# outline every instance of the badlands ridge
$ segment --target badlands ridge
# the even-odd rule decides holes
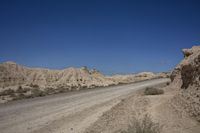
[[[98,87],[104,87],[108,86],[121,84],[126,83],[130,83],[138,81],[146,80],[156,78],[165,77],[168,75],[165,73],[157,73],[157,74],[150,72],[144,72],[136,74],[124,75],[120,75],[106,76],[94,69],[89,70],[87,67],[77,68],[69,68],[61,70],[53,70],[41,68],[31,68],[16,64],[15,62],[6,62],[0,64],[0,90],[1,94],[0,95],[1,99],[6,99],[4,101],[15,99],[17,98],[41,96],[45,95],[50,94],[69,91],[73,90],[77,90]]]

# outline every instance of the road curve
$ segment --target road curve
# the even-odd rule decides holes
[[[141,82],[105,88],[99,89],[95,89],[86,91],[82,91],[74,93],[69,93],[53,95],[39,98],[29,99],[18,101],[11,102],[6,104],[0,104],[0,132],[3,133],[79,133],[83,132],[85,128],[89,126],[91,123],[95,122],[102,113],[108,110],[119,102],[123,98],[132,92],[149,86],[153,86],[162,83],[168,82],[170,79],[156,79],[152,80],[144,81]]]

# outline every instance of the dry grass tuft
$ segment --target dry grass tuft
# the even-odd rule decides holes
[[[154,123],[150,117],[149,115],[145,115],[142,119],[139,119],[135,118],[132,120],[130,125],[129,125],[127,130],[125,131],[121,131],[121,133],[160,133],[161,127],[158,123]]]
[[[164,94],[164,90],[156,88],[151,87],[147,87],[144,92],[145,95],[157,95]]]

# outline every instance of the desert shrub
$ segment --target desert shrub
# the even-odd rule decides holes
[[[144,92],[145,95],[157,95],[164,94],[164,90],[156,88],[151,87],[147,87]]]
[[[55,89],[50,87],[49,87],[45,89],[45,93],[48,94],[54,94],[55,93]]]
[[[17,89],[22,90],[23,89],[21,85],[17,87],[19,88]]]
[[[47,95],[42,91],[40,89],[36,88],[36,89],[31,90],[33,98],[34,97],[39,97]]]
[[[132,120],[130,125],[129,125],[127,130],[125,131],[121,131],[121,133],[160,133],[161,127],[159,124],[160,123],[154,123],[150,117],[149,115],[145,115],[142,119],[139,119],[135,118]]]
[[[39,85],[35,84],[32,84],[31,82],[30,87],[37,88],[39,88]]]
[[[28,89],[22,88],[22,86],[19,86],[17,90],[16,89],[16,93],[25,93],[30,90],[27,88]]]
[[[19,93],[21,94],[15,95],[16,96],[12,99],[14,100],[18,100],[26,98],[26,97],[23,93]]]
[[[64,93],[69,91],[70,90],[70,86],[61,86],[55,89],[56,91],[56,93]],[[75,86],[74,88],[76,88]]]
[[[57,93],[64,93],[69,91],[69,89],[67,88],[63,88],[65,87],[57,89]]]
[[[25,95],[25,98],[30,99],[30,98],[34,98],[34,96],[30,94],[29,95]]]
[[[77,86],[72,85],[70,89],[71,91],[76,90]]]
[[[2,100],[5,100],[5,97],[2,97]]]
[[[166,85],[168,86],[170,83],[171,82],[167,82]]]
[[[11,95],[15,93],[15,91],[11,89],[7,89],[9,90],[6,90],[0,93],[0,97],[1,96]]]
[[[9,96],[13,98],[14,97],[16,97],[16,93],[11,93]]]

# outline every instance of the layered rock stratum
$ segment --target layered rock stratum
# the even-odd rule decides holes
[[[19,85],[37,85],[41,88],[50,87],[56,88],[60,87],[71,88],[91,88],[95,86],[106,86],[111,85],[116,83],[110,79],[105,77],[105,76],[96,70],[95,69],[89,70],[85,67],[79,68],[69,68],[61,70],[54,70],[39,68],[33,68],[25,67],[21,65],[19,65],[13,62],[5,62],[0,65],[0,87],[5,87]]]
[[[14,98],[32,96],[30,97],[41,96],[56,93],[69,91],[74,90],[86,89],[87,88],[102,87],[120,84],[124,83],[128,83],[155,78],[165,77],[168,75],[165,73],[157,73],[157,74],[150,72],[144,72],[136,74],[122,75],[118,75],[108,76],[104,75],[95,69],[88,69],[87,67],[77,68],[68,68],[61,70],[54,70],[42,68],[32,68],[23,66],[18,64],[14,62],[6,62],[0,64],[0,97],[4,99],[8,99],[12,95]]]
[[[180,62],[182,63],[178,64],[172,73],[170,77],[172,82],[171,86],[175,89],[177,89],[181,92],[174,98],[174,100],[177,105],[177,106],[182,105],[183,109],[187,111],[188,113],[199,121],[200,121],[200,46],[194,46],[190,49],[183,49],[184,59]]]

